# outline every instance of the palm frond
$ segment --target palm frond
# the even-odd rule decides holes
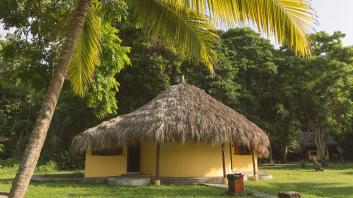
[[[87,14],[87,17],[79,40],[77,44],[76,50],[73,56],[71,64],[69,70],[69,77],[73,91],[78,95],[83,96],[89,85],[92,80],[95,68],[99,63],[99,58],[101,50],[100,44],[101,40],[101,21],[100,17],[97,12],[97,6],[93,2]]]
[[[148,34],[162,39],[165,42],[174,44],[180,52],[186,55],[190,60],[195,61],[201,60],[203,62],[207,65],[211,72],[213,72],[213,64],[216,59],[216,54],[215,49],[218,36],[212,24],[210,24],[209,20],[206,16],[197,13],[187,8],[181,4],[173,2],[170,3],[162,0],[130,0],[130,5],[136,15],[137,19],[142,25]]]
[[[278,43],[286,45],[300,55],[306,55],[310,54],[310,39],[309,35],[314,31],[313,25],[317,22],[314,10],[311,8],[309,0],[178,0],[178,2],[191,9],[196,12],[206,14],[216,22],[232,26],[249,22],[255,24],[258,30],[268,35],[273,35]],[[171,2],[174,0],[169,0],[167,1]]]

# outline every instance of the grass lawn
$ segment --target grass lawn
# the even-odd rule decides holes
[[[300,191],[303,198],[315,198],[330,197],[334,198],[353,197],[353,164],[341,165],[330,164],[329,168],[323,172],[315,172],[309,164],[306,169],[299,168],[299,164],[282,164],[284,165],[266,166],[262,166],[260,171],[269,173],[275,176],[273,180],[254,182],[246,182],[246,188],[275,195],[280,191]],[[195,185],[185,186],[166,186],[156,187],[152,186],[136,187],[128,187],[114,186],[103,184],[86,184],[64,183],[32,183],[26,197],[104,197],[228,197],[224,192],[224,190],[215,188]],[[17,168],[7,168],[0,168],[0,191],[8,191],[10,187],[11,182],[9,178],[13,177]],[[247,198],[252,196],[241,196]]]
[[[32,183],[26,195],[26,198],[36,197],[41,198],[53,198],[76,197],[94,198],[105,197],[133,198],[138,197],[171,197],[230,197],[225,194],[225,190],[216,188],[197,185],[179,186],[173,186],[173,185],[157,187],[153,186],[132,187],[116,186],[104,184],[87,184],[65,183]],[[8,192],[11,184],[11,179],[15,174],[16,168],[7,168],[0,168],[0,191]],[[254,198],[251,196],[244,196],[241,198]],[[48,173],[48,171],[44,172],[40,171],[36,173]],[[63,172],[54,172],[57,173],[65,173]]]
[[[128,187],[92,184],[80,184],[49,183],[45,184],[31,184],[28,192],[25,197],[55,198],[72,197],[86,197],[84,198],[93,197],[117,197],[121,198],[134,197],[230,197],[226,195],[224,190],[210,187],[200,186],[195,185],[187,186],[166,186],[156,187],[152,186],[136,187]],[[2,183],[0,189],[1,190],[8,190],[9,186]],[[245,198],[250,198],[250,196],[241,196]]]
[[[336,198],[344,198],[353,197],[353,164],[340,165],[330,164],[328,168],[323,172],[317,172],[313,170],[311,165],[307,165],[306,169],[300,168],[299,163],[297,164],[289,164],[270,166],[266,167],[262,166],[260,171],[269,173],[273,175],[274,179],[265,181],[253,182],[247,182],[246,186],[252,189],[270,194],[276,195],[280,191],[296,191],[301,192],[303,198],[321,198],[325,197]]]

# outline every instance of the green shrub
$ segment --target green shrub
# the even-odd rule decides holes
[[[67,151],[63,151],[63,152],[58,153],[54,155],[54,158],[57,163],[59,169],[62,170],[68,170],[79,169],[83,168],[83,158],[77,158],[72,155]]]
[[[0,161],[0,167],[18,167],[18,160],[14,158],[7,158],[9,159],[1,160]]]
[[[17,160],[12,158],[7,158],[9,159],[1,160],[0,161],[0,178],[5,178],[14,177],[18,169],[19,165]]]
[[[51,160],[52,161],[48,161],[46,164],[40,165],[37,166],[36,171],[38,173],[50,173],[55,172],[59,169],[56,167],[58,167],[56,162]]]

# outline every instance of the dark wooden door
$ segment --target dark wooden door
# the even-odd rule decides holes
[[[140,144],[131,144],[133,145],[128,145],[127,156],[127,172],[140,172]]]

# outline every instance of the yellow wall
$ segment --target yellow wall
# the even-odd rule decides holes
[[[160,154],[160,177],[219,177],[223,176],[221,145],[214,146],[207,144],[199,144],[188,143],[182,144],[161,145]],[[141,173],[155,175],[155,161],[156,145],[152,143],[143,143],[141,146]],[[233,165],[236,161],[239,164],[246,164],[241,168],[235,165],[235,168],[239,168],[240,171],[252,171],[252,161],[251,156],[233,156]],[[226,165],[227,173],[230,173],[231,166],[230,161],[230,149],[228,144],[225,148]]]
[[[252,156],[250,155],[233,155],[233,172],[236,171],[250,173],[254,172],[253,171]],[[257,159],[255,156],[255,161],[256,171],[257,169]]]
[[[150,143],[145,142],[140,144],[140,172],[144,174],[148,174],[155,175],[155,171],[156,167],[155,168],[156,154],[156,145],[151,143]]]
[[[221,144],[214,146],[207,144],[201,144],[187,143],[185,144],[181,144],[161,145],[160,152],[160,177],[223,177]],[[86,155],[85,168],[85,177],[94,177],[117,176],[126,173],[127,157],[126,159],[127,148],[125,145],[123,155],[119,156],[92,156],[88,151]],[[141,143],[140,160],[140,172],[143,174],[148,174],[155,175],[156,147],[155,143]],[[233,159],[233,171],[252,172],[253,168],[251,155],[232,155]],[[231,172],[230,152],[229,143],[225,147],[226,166],[227,174]]]
[[[114,176],[118,176],[126,173],[126,163],[127,165],[126,156],[126,148],[125,146],[123,151],[124,155],[110,156],[101,156],[91,155],[90,151],[86,152],[85,169],[85,177],[101,177]]]
[[[314,157],[316,160],[320,160],[321,159],[319,153],[318,154],[318,150],[315,149],[311,149],[307,151],[309,161],[310,160],[314,160]],[[326,154],[326,159],[329,160],[329,154],[327,150],[326,149],[325,156]]]

